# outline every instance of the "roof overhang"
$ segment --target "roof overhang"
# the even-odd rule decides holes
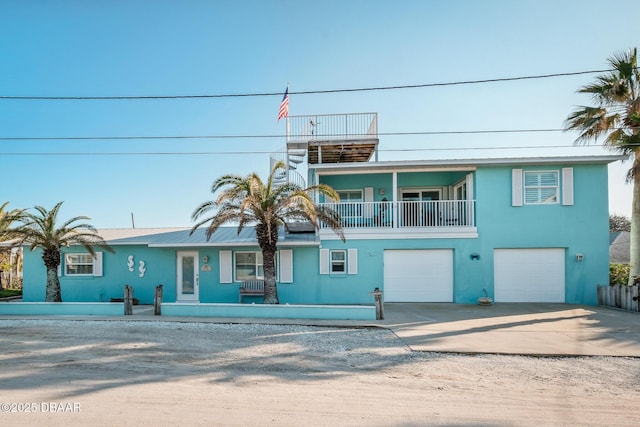
[[[481,167],[491,167],[525,165],[603,164],[607,164],[622,160],[627,160],[629,156],[621,155],[597,155],[595,156],[568,156],[546,157],[517,157],[476,159],[444,159],[404,161],[386,161],[359,163],[319,164],[309,166],[317,175],[348,174],[352,173],[359,174],[372,172],[415,171],[471,171]]]

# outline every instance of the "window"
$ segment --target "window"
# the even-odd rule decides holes
[[[320,268],[319,273],[322,275],[330,274],[339,275],[354,275],[358,274],[358,248],[350,248],[346,250],[333,250],[321,248],[319,252]]]
[[[558,204],[559,180],[559,176],[558,171],[524,171],[524,200],[525,204]]]
[[[264,280],[263,259],[262,252],[235,252],[235,277],[237,281],[250,280]]]
[[[94,275],[94,259],[92,255],[88,253],[75,253],[73,254],[65,254],[65,274],[70,276],[75,275]]]
[[[346,190],[342,191],[337,191],[340,198],[340,202],[342,203],[353,202],[362,202],[363,200],[362,191],[360,190]]]
[[[331,250],[330,253],[330,274],[346,274],[346,250]]]
[[[348,224],[352,221],[358,221],[362,216],[362,209],[363,195],[361,190],[343,190],[337,192],[340,198],[339,205],[335,207],[343,221]]]

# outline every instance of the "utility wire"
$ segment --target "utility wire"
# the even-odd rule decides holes
[[[261,139],[286,138],[287,134],[258,134],[236,135],[156,135],[105,136],[45,137],[28,136],[24,137],[0,137],[0,141],[66,141],[105,140],[178,140],[215,139]],[[542,129],[468,130],[452,131],[419,131],[397,132],[378,132],[376,136],[407,136],[452,135],[497,134],[520,133],[547,133],[568,131],[567,129],[557,128],[544,128]],[[295,135],[295,140],[302,139],[307,139],[311,141],[315,139],[319,140],[350,139],[362,139],[371,136],[368,134],[337,134],[318,135],[306,134]],[[621,128],[611,128],[608,130],[617,130]],[[571,129],[571,131],[576,131],[581,129]]]
[[[290,91],[288,95],[300,95],[323,94],[379,91],[409,89],[449,86],[491,83],[551,78],[591,74],[613,71],[614,70],[589,70],[587,71],[557,73],[527,76],[459,81],[450,82],[404,85],[385,86],[341,89],[303,91]],[[99,96],[32,96],[0,95],[0,100],[152,100],[175,99],[204,99],[227,98],[260,97],[282,96],[282,92],[263,92],[261,93],[212,94],[194,95],[163,95]]]
[[[35,156],[48,155],[61,156],[138,156],[142,155],[157,156],[186,156],[209,155],[245,155],[250,154],[254,155],[273,154],[273,151],[191,151],[187,152],[14,152],[0,153],[0,155],[13,156]],[[440,147],[432,148],[407,148],[383,149],[377,151],[381,153],[404,152],[443,151],[459,151],[482,150],[503,150],[526,149],[544,149],[575,148],[585,148],[586,146],[566,145],[542,145],[538,146],[525,146],[483,147],[459,147],[455,148],[449,147],[444,148]],[[597,148],[602,148],[603,146],[594,144],[586,147]]]

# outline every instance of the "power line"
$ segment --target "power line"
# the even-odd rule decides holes
[[[286,134],[254,134],[250,135],[160,135],[154,136],[150,135],[112,136],[106,136],[48,137],[0,137],[0,141],[79,141],[94,140],[98,141],[103,140],[174,140],[186,139],[190,140],[201,139],[255,139],[286,138]],[[377,136],[399,136],[444,135],[485,134],[518,133],[540,133],[561,132],[565,129],[557,128],[548,128],[546,129],[518,129],[496,130],[478,130],[456,131],[420,131],[398,132],[379,132]],[[331,139],[343,137],[349,138],[347,139],[370,136],[366,134],[351,134],[347,135],[339,134],[322,135]],[[296,138],[308,138],[309,140],[318,139],[317,135],[308,134],[310,135],[296,135]]]
[[[88,141],[93,140],[97,141],[108,140],[183,140],[216,139],[282,139],[287,138],[287,134],[255,134],[237,135],[230,134],[226,135],[151,135],[105,136],[77,136],[65,137],[59,136],[39,137],[35,136],[17,137],[0,137],[0,141]],[[569,131],[568,129],[558,128],[543,128],[541,129],[506,129],[472,130],[444,131],[418,131],[396,132],[378,132],[376,136],[418,136],[441,135],[463,135],[486,134],[531,133],[548,133]],[[325,138],[332,140],[341,138],[348,139],[369,138],[370,134],[363,134],[351,133],[349,134],[331,134],[323,135],[319,139],[318,135],[310,134],[305,134],[295,135],[295,139],[322,140]],[[607,130],[617,130],[625,128],[610,128]],[[580,129],[571,129],[571,131],[580,131]]]
[[[614,70],[590,70],[586,71],[556,73],[526,76],[459,81],[434,83],[370,87],[322,90],[300,91],[290,91],[288,95],[304,95],[361,92],[395,90],[450,86],[504,82],[562,77],[608,72]],[[213,94],[189,95],[137,95],[115,96],[32,96],[0,95],[0,100],[153,100],[176,99],[206,99],[227,98],[260,97],[282,96],[282,92],[259,92],[257,93]]]
[[[0,155],[13,156],[117,156],[184,156],[217,155],[245,155],[249,154],[256,155],[273,154],[274,151],[189,151],[187,152],[14,152],[0,153]],[[497,146],[493,147],[457,147],[413,148],[406,148],[382,149],[377,151],[382,153],[403,152],[444,151],[496,150],[540,149],[580,148],[584,150],[585,146],[569,145],[541,145],[539,146],[507,146],[501,147]],[[602,148],[602,145],[593,144],[585,147],[598,148]]]

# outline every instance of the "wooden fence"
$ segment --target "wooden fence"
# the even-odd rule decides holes
[[[602,306],[619,308],[628,311],[639,312],[639,307],[640,299],[638,298],[639,292],[639,286],[614,285],[614,286],[609,285],[607,286],[598,286],[597,291],[597,304]]]

